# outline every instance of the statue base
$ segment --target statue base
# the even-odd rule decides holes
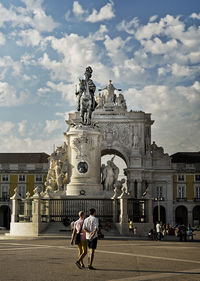
[[[74,127],[70,127],[70,129],[65,135],[67,139],[68,145],[69,169],[69,182],[66,186],[66,196],[80,196],[84,195],[89,196],[94,196],[103,194],[103,191],[101,183],[101,177],[100,173],[101,163],[101,142],[103,138],[102,133],[96,127],[92,126],[85,126],[80,124]]]

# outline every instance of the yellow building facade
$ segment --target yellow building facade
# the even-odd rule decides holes
[[[185,152],[181,153],[177,153],[171,156],[174,170],[176,171],[173,177],[173,197],[174,219],[175,223],[188,225],[189,224],[192,226],[200,225],[200,152]]]
[[[22,198],[25,198],[27,193],[30,193],[30,197],[33,195],[33,191],[36,186],[42,191],[44,190],[44,182],[45,182],[48,170],[48,161],[49,155],[45,153],[0,153],[0,228],[9,228],[11,209],[11,202],[10,197],[12,197],[14,193],[14,189],[17,188]]]

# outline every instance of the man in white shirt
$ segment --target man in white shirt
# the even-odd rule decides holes
[[[97,233],[99,224],[98,220],[99,219],[95,217],[96,212],[94,208],[92,208],[89,210],[90,216],[84,220],[83,229],[85,230],[86,234],[86,239],[88,244],[89,252],[89,262],[88,269],[93,270],[95,269],[92,265],[94,258],[94,253],[97,246],[98,235]]]
[[[156,227],[157,239],[160,240],[161,240],[161,227],[160,222],[157,222]]]

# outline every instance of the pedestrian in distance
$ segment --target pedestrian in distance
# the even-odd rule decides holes
[[[89,270],[93,270],[95,269],[92,265],[93,263],[95,250],[97,246],[98,236],[98,231],[99,223],[98,218],[95,217],[96,213],[96,211],[93,207],[89,210],[90,216],[84,220],[83,229],[85,230],[86,234],[86,239],[88,244],[89,252],[89,261],[88,268]]]
[[[79,219],[74,223],[74,227],[71,239],[71,245],[73,245],[75,239],[75,244],[77,244],[79,252],[78,257],[78,259],[75,264],[80,269],[86,268],[85,267],[83,261],[84,258],[87,254],[87,248],[86,233],[84,229],[83,230],[83,225],[85,217],[85,213],[82,211],[80,211],[79,214]]]
[[[156,227],[157,239],[160,240],[161,240],[161,227],[160,222],[157,222]]]
[[[131,219],[129,222],[129,232],[131,237],[133,234],[134,227],[133,226],[133,222]]]

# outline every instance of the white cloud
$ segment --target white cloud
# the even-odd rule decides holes
[[[196,19],[200,20],[200,12],[199,14],[195,13],[192,13],[190,17],[194,19]]]
[[[129,34],[134,34],[136,29],[138,28],[139,24],[139,19],[136,17],[134,17],[131,21],[127,22],[124,19],[121,23],[117,25],[117,29],[120,31],[124,31],[128,33]]]
[[[4,69],[5,71],[5,75],[9,68],[12,69],[12,74],[15,76],[17,76],[21,74],[22,68],[21,63],[18,61],[13,61],[13,59],[9,56],[5,56],[0,58],[0,67]]]
[[[0,82],[0,106],[3,107],[7,107],[18,106],[23,104],[27,101],[29,94],[25,92],[21,92],[18,94],[17,95],[16,91],[13,86],[10,85],[6,82]]]
[[[105,38],[105,34],[108,33],[108,29],[107,29],[106,25],[100,25],[99,31],[98,29],[94,34],[91,34],[91,38],[93,38],[93,40],[104,40]]]
[[[93,11],[91,15],[90,14],[86,20],[88,22],[92,22],[92,23],[101,21],[106,20],[107,20],[111,19],[116,16],[115,15],[113,9],[113,4],[114,3],[110,2],[108,3],[99,10],[99,12],[95,9],[93,9]]]
[[[49,134],[51,134],[53,131],[61,129],[63,126],[63,125],[60,120],[47,120],[45,121],[46,125],[44,129],[44,131],[48,133]]]
[[[76,101],[75,92],[75,84],[65,84],[62,82],[61,82],[57,84],[50,81],[48,81],[47,84],[47,86],[53,90],[61,93],[62,97],[63,100],[68,102],[71,106],[75,105]]]
[[[18,36],[22,38],[21,39],[16,41],[17,45],[22,46],[24,45],[29,46],[38,46],[40,43],[42,39],[42,38],[39,32],[35,29],[36,30],[32,29],[25,29],[27,30],[23,30],[19,32]]]
[[[26,131],[27,120],[24,120],[18,123],[18,133],[23,136],[25,135]]]
[[[80,36],[72,33],[73,34],[66,34],[63,38],[58,39],[53,36],[49,38],[52,48],[58,53],[61,58],[60,60],[51,60],[46,52],[43,56],[38,62],[45,68],[51,71],[51,78],[65,81],[71,83],[77,80],[79,76],[84,74],[85,68],[86,66],[91,65],[95,68],[96,64],[99,70],[99,64],[103,65],[101,62],[102,55],[102,51],[96,43],[96,38],[94,39],[91,34],[87,37]],[[101,33],[105,31],[105,27],[100,28]]]
[[[196,81],[193,85],[188,87],[178,86],[172,89],[166,86],[153,85],[147,86],[140,90],[133,88],[125,92],[125,96],[129,108],[137,110],[139,109],[148,112],[152,113],[152,119],[156,121],[152,128],[153,140],[157,140],[158,144],[163,146],[168,153],[173,153],[179,151],[187,151],[189,150],[194,151],[200,149],[197,145],[197,141],[200,137],[200,126],[199,122],[200,118],[199,110],[200,104],[200,83]]]
[[[1,32],[0,33],[0,45],[5,45],[6,41],[4,34]]]
[[[73,12],[76,16],[80,16],[84,14],[85,12],[82,7],[78,2],[79,1],[74,1],[73,6]]]
[[[153,15],[155,16],[151,16],[149,20],[149,22],[154,22],[158,17],[158,15]]]
[[[35,0],[37,1],[29,0],[22,0],[23,3],[24,1],[25,7],[19,6],[18,7],[12,6],[9,9],[5,8],[1,3],[0,6],[0,27],[4,26],[6,22],[7,23],[10,22],[13,27],[17,26],[21,28],[28,28],[32,27],[32,28],[37,30],[40,32],[52,32],[57,26],[58,28],[58,23],[54,22],[53,18],[52,17],[47,15],[43,9],[42,6],[43,0]]]
[[[14,128],[14,123],[9,121],[0,121],[0,136],[2,136],[12,133],[12,129]]]

